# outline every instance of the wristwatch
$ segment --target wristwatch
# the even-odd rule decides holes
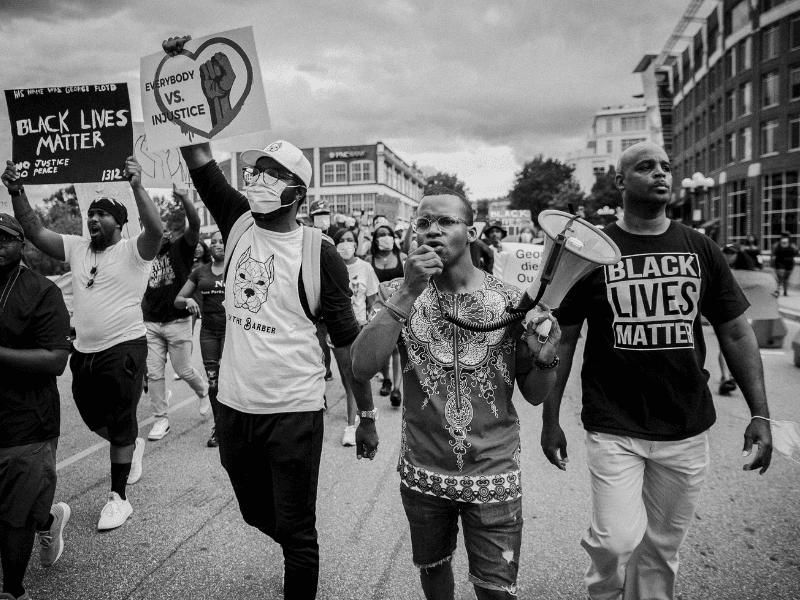
[[[17,190],[10,190],[9,188],[8,192],[11,197],[15,197],[23,194],[24,192],[24,187],[21,187]]]
[[[377,421],[378,412],[377,408],[373,408],[373,410],[367,411],[359,411],[358,416],[362,418],[372,419],[373,421]]]

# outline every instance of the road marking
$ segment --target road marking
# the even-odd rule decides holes
[[[56,470],[58,471],[69,466],[101,449],[109,446],[109,441],[103,440],[57,463]],[[191,396],[176,404],[168,409],[168,413],[172,413],[176,411],[190,403],[196,401],[197,395],[191,395]],[[151,424],[155,421],[155,417],[152,416],[139,423],[139,429]]]
[[[762,355],[784,355],[785,351],[781,349],[779,350],[766,350],[762,349],[760,351]]]

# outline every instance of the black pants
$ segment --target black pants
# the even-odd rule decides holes
[[[316,527],[316,497],[324,427],[322,411],[259,415],[243,413],[219,403],[216,424],[221,462],[228,473],[245,522],[266,534],[282,546],[285,566],[284,598],[301,599],[312,599],[316,597],[319,569],[319,550]]]
[[[219,371],[220,363],[224,346],[225,334],[224,328],[209,328],[202,325],[199,339],[202,359],[206,371],[208,383],[209,397],[211,402],[215,423],[219,405],[217,400]]]

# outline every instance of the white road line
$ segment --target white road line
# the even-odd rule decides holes
[[[772,350],[768,350],[762,349],[760,351],[762,355],[783,355],[787,352],[781,349]]]
[[[108,441],[103,440],[57,463],[56,468],[57,471],[67,467],[105,447],[110,446]],[[168,413],[172,413],[197,400],[197,395],[192,395],[176,404],[168,409]],[[139,429],[151,424],[156,420],[152,416],[139,423]]]

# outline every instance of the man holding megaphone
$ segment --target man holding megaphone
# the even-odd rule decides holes
[[[583,322],[588,322],[582,374],[582,412],[591,482],[592,513],[589,527],[581,542],[592,560],[585,577],[590,599],[673,599],[679,550],[690,525],[709,464],[708,430],[716,420],[706,369],[701,314],[713,325],[725,357],[753,416],[744,434],[744,455],[757,443],[757,455],[744,469],[766,471],[770,464],[772,445],[762,366],[755,335],[743,313],[748,305],[718,247],[707,237],[666,217],[665,210],[671,196],[672,175],[667,154],[653,143],[639,143],[624,151],[617,166],[616,184],[624,200],[624,218],[603,230],[619,249],[623,259],[586,274],[567,294],[556,313],[563,328],[557,384],[545,402],[541,446],[550,463],[565,471],[567,441],[558,422],[559,409]]]

